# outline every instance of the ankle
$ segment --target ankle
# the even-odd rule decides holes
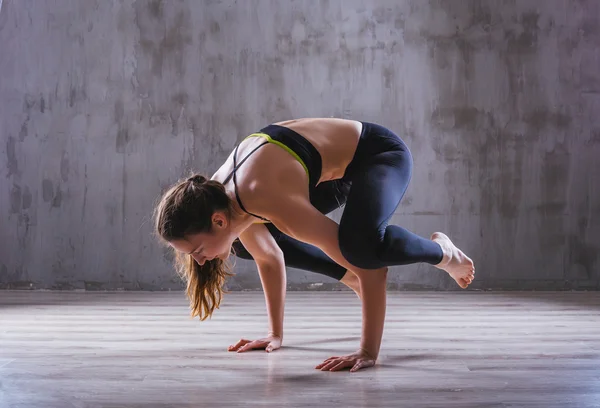
[[[442,254],[442,258],[440,262],[434,266],[441,268],[445,266],[450,262],[451,254],[451,253],[447,247],[440,242],[436,240],[433,240],[433,242],[437,243],[440,247]]]

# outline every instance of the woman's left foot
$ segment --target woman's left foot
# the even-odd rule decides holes
[[[466,289],[473,280],[474,279],[475,269],[473,261],[468,257],[458,248],[451,241],[446,235],[440,232],[437,232],[431,235],[431,240],[439,244],[443,251],[443,259],[436,267],[446,271],[457,283],[461,288]]]

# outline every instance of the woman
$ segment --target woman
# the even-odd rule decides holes
[[[403,228],[388,223],[408,186],[412,170],[412,156],[404,142],[390,130],[372,123],[330,118],[306,118],[272,124],[249,136],[237,145],[228,159],[209,180],[200,175],[195,175],[170,188],[163,196],[156,210],[156,227],[158,235],[176,251],[180,274],[186,278],[192,313],[202,320],[210,316],[221,300],[223,282],[231,274],[225,262],[233,249],[237,255],[256,261],[266,299],[270,330],[266,338],[253,341],[242,339],[228,350],[240,352],[259,348],[269,352],[280,347],[283,339],[283,323],[286,280],[285,265],[300,268],[327,275],[344,283],[353,289],[362,301],[363,319],[360,349],[349,355],[327,359],[315,368],[334,371],[349,367],[353,371],[374,365],[379,353],[386,308],[386,275],[388,266],[425,262],[444,270],[464,289],[471,283],[475,274],[473,262],[442,233],[434,233],[430,239],[424,239]],[[343,204],[345,206],[339,225],[325,215]]]

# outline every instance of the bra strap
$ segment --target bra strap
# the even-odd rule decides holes
[[[236,199],[242,210],[247,213],[253,216],[266,221],[270,221],[267,219],[252,213],[246,210],[240,199],[238,191],[237,184],[236,172],[239,168],[249,157],[253,153],[259,148],[270,142],[266,141],[255,148],[238,164],[236,162],[236,158],[239,144],[236,146],[233,157],[234,164],[234,168],[233,170],[224,181],[223,184],[226,184],[231,178],[233,175],[233,180]]]

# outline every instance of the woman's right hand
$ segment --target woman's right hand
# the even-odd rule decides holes
[[[255,349],[264,349],[267,353],[277,349],[281,348],[282,339],[281,337],[272,335],[270,335],[264,338],[252,341],[253,340],[242,339],[234,345],[229,346],[228,351],[244,352]]]

